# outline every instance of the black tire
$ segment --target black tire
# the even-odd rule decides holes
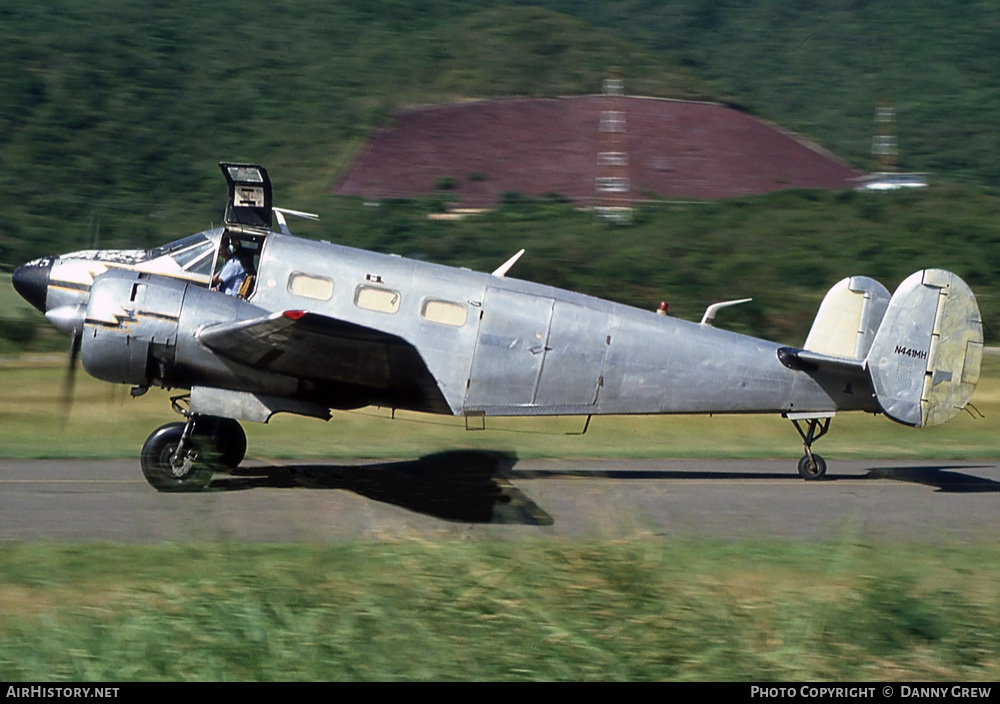
[[[813,454],[811,460],[809,455],[805,455],[799,460],[798,467],[798,471],[801,477],[808,481],[824,479],[827,468],[826,461],[819,455]]]
[[[184,475],[178,476],[174,473],[170,463],[170,459],[180,441],[185,425],[179,422],[164,425],[152,433],[143,446],[141,456],[141,466],[144,476],[149,484],[161,492],[201,491],[212,481],[212,471],[210,466],[199,460],[194,462]]]
[[[197,418],[193,432],[199,443],[205,446],[206,460],[216,465],[220,471],[230,471],[236,468],[244,458],[247,450],[247,440],[245,432],[237,421],[229,418],[206,416],[202,416]]]

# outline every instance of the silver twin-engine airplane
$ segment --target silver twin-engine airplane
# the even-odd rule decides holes
[[[811,449],[838,410],[883,413],[899,423],[917,427],[943,424],[966,406],[978,381],[983,347],[981,317],[972,291],[957,275],[939,269],[922,270],[903,281],[892,296],[879,282],[858,275],[841,281],[828,292],[802,349],[713,328],[714,312],[733,301],[710,306],[700,324],[505,276],[520,252],[490,275],[299,238],[290,234],[284,215],[309,215],[273,207],[268,174],[258,165],[222,163],[230,194],[223,225],[150,250],[92,250],[42,258],[19,267],[12,276],[16,290],[73,340],[72,360],[78,353],[86,370],[97,379],[132,385],[135,396],[153,386],[191,390],[173,400],[173,407],[187,419],[154,430],[141,451],[141,467],[149,483],[160,491],[201,489],[215,472],[237,467],[246,453],[246,437],[237,420],[265,422],[277,411],[328,419],[331,411],[372,405],[473,418],[526,415],[774,413],[792,420],[806,448],[797,468],[804,479],[823,478],[827,463]]]

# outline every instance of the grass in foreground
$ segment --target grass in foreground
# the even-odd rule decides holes
[[[527,541],[513,543],[251,546],[242,545],[126,547],[41,544],[0,547],[0,680],[423,680],[436,679],[527,680],[996,680],[1000,675],[1000,551],[994,546],[969,549],[879,547],[859,544],[707,543],[550,544]]]

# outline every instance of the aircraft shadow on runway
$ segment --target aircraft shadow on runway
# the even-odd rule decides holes
[[[989,467],[955,466],[906,466],[870,468],[864,476],[865,479],[884,479],[921,484],[936,488],[939,492],[958,493],[1000,492],[1000,482],[988,478],[975,476],[954,470],[965,470]]]
[[[231,491],[261,488],[338,489],[350,491],[374,500],[392,504],[417,512],[455,522],[532,525],[553,525],[553,518],[507,480],[518,457],[512,453],[480,451],[451,451],[429,455],[415,460],[386,462],[355,466],[328,464],[252,467],[239,467],[230,476],[214,479],[210,490]]]
[[[228,476],[216,478],[209,488],[216,491],[234,491],[263,488],[340,489],[445,520],[469,523],[535,525],[553,525],[553,518],[512,484],[510,480],[573,478],[624,480],[787,480],[795,476],[788,473],[673,470],[558,469],[548,470],[513,469],[518,459],[512,452],[470,451],[439,452],[415,460],[384,462],[362,465],[313,464],[252,467],[240,467]],[[958,471],[982,467],[943,466],[906,466],[869,468],[864,475],[839,475],[832,471],[824,481],[851,480],[889,480],[923,484],[950,493],[1000,492],[1000,482]]]
[[[945,492],[959,493],[1000,492],[1000,482],[988,478],[976,476],[953,470],[988,469],[993,465],[923,466],[907,466],[869,468],[864,475],[846,474],[838,475],[834,469],[820,483],[834,482],[840,480],[889,480],[923,484]],[[797,477],[794,473],[721,471],[685,470],[561,470],[513,470],[507,475],[511,478],[532,479],[572,478],[605,478],[621,480],[726,480],[788,480]]]

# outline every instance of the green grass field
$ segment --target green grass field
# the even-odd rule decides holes
[[[596,416],[583,436],[584,417],[532,419],[486,419],[486,430],[466,430],[463,419],[402,412],[393,418],[387,409],[370,408],[352,412],[335,412],[330,423],[280,414],[267,424],[244,423],[249,439],[249,458],[413,458],[444,450],[475,449],[510,451],[523,458],[644,457],[687,458],[719,457],[790,458],[801,456],[801,443],[790,422],[774,416]],[[0,457],[55,457],[108,458],[137,457],[144,440],[154,428],[180,418],[170,410],[169,393],[155,389],[139,399],[130,399],[126,387],[98,382],[79,369],[72,410],[65,416],[62,401],[63,357],[55,356],[8,359],[0,364]],[[963,459],[1000,457],[1000,356],[986,356],[983,377],[971,402],[985,418],[965,412],[943,426],[918,430],[865,414],[842,414],[833,420],[831,434],[817,443],[816,450],[831,460],[839,457]]]
[[[99,681],[121,683],[133,680],[233,681],[246,680],[525,680],[962,681],[1000,678],[1000,551],[996,546],[912,548],[841,543],[668,542],[651,539],[625,543],[499,542],[251,546],[227,544],[200,546],[0,545],[0,681]]]

